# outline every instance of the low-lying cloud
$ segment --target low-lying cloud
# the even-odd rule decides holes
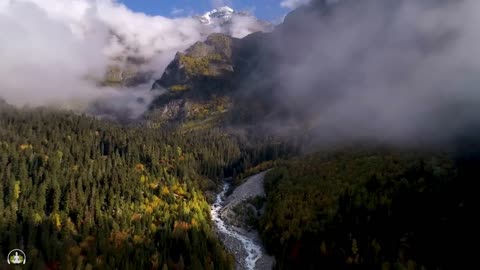
[[[480,9],[480,1],[472,0],[451,1],[433,0],[426,1],[404,0],[345,0],[316,11],[309,7],[286,19],[287,24],[273,36],[279,39],[270,42],[271,49],[275,52],[274,76],[278,82],[275,87],[279,90],[279,102],[301,113],[315,130],[317,138],[323,142],[368,138],[397,143],[441,142],[468,131],[480,123],[480,78],[480,33],[478,29]],[[315,1],[319,6],[323,1]]]
[[[130,95],[134,101],[139,95],[144,102],[142,106],[135,105],[130,109],[135,117],[147,108],[150,92],[150,86],[138,89],[119,89],[98,86],[98,82],[106,72],[108,66],[114,64],[123,65],[127,56],[145,60],[140,69],[154,72],[152,79],[158,78],[177,52],[184,50],[197,41],[205,39],[208,34],[220,30],[201,24],[197,18],[188,17],[171,19],[159,16],[150,16],[130,10],[123,5],[111,0],[0,0],[0,64],[0,96],[10,103],[16,105],[59,105],[65,107],[83,109],[97,99],[111,102],[110,107],[131,107]],[[248,29],[243,30],[241,24],[234,24],[239,35],[249,34]],[[143,90],[143,94],[133,92]]]

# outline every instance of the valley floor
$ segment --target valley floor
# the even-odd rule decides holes
[[[263,185],[264,179],[266,172],[262,172],[247,179],[245,183],[236,188],[230,196],[225,196],[230,187],[230,183],[225,182],[222,191],[217,195],[217,199],[212,207],[212,218],[215,224],[218,235],[226,247],[235,257],[236,265],[236,269],[240,270],[249,269],[272,269],[274,262],[274,258],[267,255],[256,230],[249,229],[242,222],[240,217],[235,213],[234,208],[246,200],[258,197],[265,197]]]

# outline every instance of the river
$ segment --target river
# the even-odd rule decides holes
[[[240,233],[240,230],[237,230],[222,219],[222,210],[225,205],[226,193],[230,187],[229,182],[224,182],[222,190],[216,197],[216,199],[211,209],[211,215],[214,223],[221,238],[229,250],[234,253],[237,263],[236,269],[245,269],[252,270],[257,269],[256,266],[257,261],[264,256],[262,247],[257,243],[259,239],[253,239],[250,235]],[[234,250],[239,247],[238,246],[239,242],[244,252]],[[227,241],[228,238],[233,238],[235,241]],[[244,260],[244,264],[242,265],[242,260]],[[237,247],[231,247],[236,245]]]

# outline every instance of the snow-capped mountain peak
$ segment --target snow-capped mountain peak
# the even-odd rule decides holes
[[[227,34],[237,38],[241,38],[251,33],[260,31],[265,32],[273,30],[273,24],[260,20],[248,12],[241,11],[239,12],[227,6],[223,6],[212,10],[203,14],[203,15],[195,17],[203,24],[211,28],[215,32]]]
[[[207,24],[212,24],[214,20],[219,20],[222,22],[221,23],[229,21],[232,17],[232,16],[235,12],[233,9],[227,6],[226,6],[215,9],[214,9],[206,13],[199,17],[202,23]]]

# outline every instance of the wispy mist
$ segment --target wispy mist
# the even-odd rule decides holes
[[[150,16],[132,11],[123,5],[111,0],[0,0],[0,65],[0,96],[10,103],[16,105],[54,105],[77,109],[84,109],[91,106],[92,102],[98,104],[100,99],[108,108],[121,108],[125,111],[131,111],[132,117],[138,116],[148,107],[148,103],[152,98],[149,84],[135,89],[120,89],[97,86],[110,64],[122,65],[128,55],[143,60],[140,69],[153,72],[152,80],[160,76],[177,51],[183,51],[195,42],[205,39],[208,34],[220,30],[200,23],[198,19],[188,17],[171,19],[159,16]],[[242,24],[233,23],[239,36],[249,34],[248,26],[242,30]]]
[[[326,1],[313,1],[317,9],[311,7],[298,10],[286,18],[286,23],[271,37],[277,39],[269,42],[269,50],[274,52],[277,62],[273,65],[278,97],[278,102],[300,113],[305,121],[314,129],[319,140],[325,142],[366,138],[396,143],[442,142],[471,129],[480,122],[480,93],[479,89],[480,59],[480,33],[478,29],[480,9],[480,2],[475,0],[453,1],[433,0],[425,1],[403,0],[367,0],[363,1],[346,0],[333,4],[325,4]]]

